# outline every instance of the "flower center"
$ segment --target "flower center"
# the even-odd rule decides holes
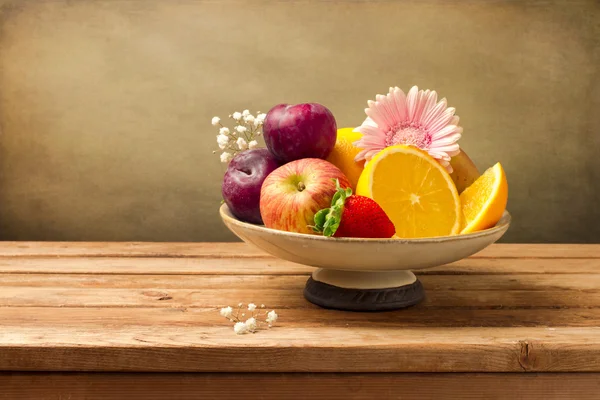
[[[431,134],[420,126],[413,123],[401,123],[391,128],[386,134],[386,146],[391,146],[401,144],[412,145],[421,149],[428,149],[431,144],[432,140]]]

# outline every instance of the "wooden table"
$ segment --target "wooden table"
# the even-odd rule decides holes
[[[0,371],[0,399],[107,399],[192,399],[217,397],[279,399],[342,398],[449,399],[491,398],[598,399],[600,393],[600,245],[495,245],[470,258],[456,263],[418,272],[428,294],[425,302],[411,309],[381,313],[356,313],[322,310],[303,299],[302,290],[311,268],[277,260],[243,244],[61,243],[0,242]],[[281,316],[274,328],[249,335],[234,335],[232,324],[219,315],[218,308],[240,302],[264,303]]]

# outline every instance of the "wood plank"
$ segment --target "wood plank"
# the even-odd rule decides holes
[[[313,268],[273,258],[246,258],[242,259],[224,258],[181,258],[125,257],[37,257],[33,258],[23,257],[0,257],[0,274],[18,273],[75,274],[133,274],[137,275],[154,274],[181,275],[308,275],[315,269]],[[413,271],[418,275],[484,275],[507,274],[600,274],[600,259],[502,259],[471,258],[438,267]]]
[[[509,398],[516,400],[533,400],[596,399],[600,388],[600,378],[598,374],[575,373],[519,374],[392,374],[388,373],[370,374],[314,374],[310,373],[284,374],[165,374],[153,373],[122,374],[112,373],[1,373],[0,378],[0,399],[20,400],[43,399],[77,399],[98,400],[113,399],[142,400],[163,399],[196,400],[200,398],[214,399],[219,398],[244,399],[259,398],[266,400],[300,400],[318,398],[353,400],[383,398],[400,398],[404,400],[451,399],[467,400],[474,399],[502,400]]]
[[[302,287],[283,289],[267,289],[254,292],[251,288],[229,289],[164,289],[160,288],[140,289],[108,289],[54,288],[6,287],[0,293],[0,303],[6,307],[177,307],[193,308],[221,307],[242,302],[255,301],[260,304],[267,304],[273,308],[304,308],[313,306],[302,297]],[[432,308],[500,309],[505,308],[600,308],[600,292],[589,293],[575,290],[555,292],[518,290],[505,291],[451,290],[449,291],[427,291],[425,300],[417,307]]]
[[[0,332],[0,371],[108,371],[171,372],[486,372],[600,372],[600,328],[461,328],[383,328],[378,326],[361,328],[308,328],[296,327],[287,330],[284,322],[276,328],[251,335],[236,336],[229,326],[199,327],[146,327],[132,326],[117,328],[108,325],[97,329],[91,327],[77,328],[68,326],[42,327],[2,327]]]
[[[315,307],[308,307],[304,309],[278,309],[280,320],[288,328],[297,326],[304,327],[367,328],[371,327],[400,328],[429,327],[433,328],[448,327],[535,327],[546,328],[569,327],[600,327],[600,309],[594,309],[473,309],[428,309],[417,307],[395,311],[376,313],[360,313],[336,311],[323,311]],[[220,316],[216,308],[111,308],[95,307],[75,308],[59,307],[55,308],[35,307],[0,307],[0,320],[5,329],[12,326],[23,327],[38,327],[69,326],[81,328],[91,327],[96,329],[108,325],[115,327],[125,327],[130,325],[163,327],[167,329],[175,327],[224,326],[232,325]]]
[[[303,297],[302,293],[307,276],[262,276],[258,275],[232,276],[175,276],[159,275],[155,276],[83,275],[25,275],[9,274],[0,283],[0,305],[6,307],[206,307],[220,307],[245,302],[263,303],[275,308],[305,308],[311,305]],[[570,307],[575,308],[589,308],[600,307],[600,275],[547,275],[421,276],[426,292],[426,299],[418,306],[422,308],[552,308]]]
[[[106,275],[96,274],[92,275],[80,274],[0,274],[0,292],[6,287],[81,288],[127,288],[138,289],[142,288],[177,289],[216,289],[225,288],[242,290],[251,288],[270,289],[302,289],[307,279],[306,275],[188,275],[141,275],[137,276],[112,274]],[[553,275],[515,274],[513,275],[424,275],[419,278],[428,291],[451,291],[455,290],[486,291],[509,291],[513,290],[528,291],[545,291],[549,292],[565,290],[571,290],[591,292],[600,292],[600,274],[571,274]]]
[[[154,257],[266,257],[265,253],[255,247],[242,243],[163,243],[141,242],[23,242],[7,241],[0,243],[0,256],[26,257],[37,256],[54,256],[67,257],[71,256]],[[512,244],[496,243],[476,254],[473,258],[600,258],[600,244]]]

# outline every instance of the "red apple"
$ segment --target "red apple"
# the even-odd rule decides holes
[[[308,226],[314,225],[314,216],[316,212],[331,205],[332,198],[336,191],[336,184],[334,180],[338,179],[342,187],[350,187],[348,179],[336,166],[324,160],[315,158],[307,158],[290,162],[278,168],[266,177],[261,188],[260,203],[260,211],[265,227],[292,232],[311,234],[315,232]]]

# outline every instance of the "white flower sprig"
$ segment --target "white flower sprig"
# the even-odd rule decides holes
[[[268,324],[269,329],[276,322],[279,316],[274,310],[268,312],[264,311],[266,305],[262,304],[259,309],[255,304],[251,303],[247,304],[247,310],[251,316],[244,321],[243,319],[246,315],[246,312],[242,312],[243,303],[239,303],[235,315],[232,307],[228,306],[220,309],[220,315],[234,323],[233,331],[239,335],[247,333],[255,333],[260,325]]]
[[[223,125],[220,118],[216,116],[211,119],[212,125],[219,128],[219,132],[217,136],[217,144],[219,149],[223,151],[220,155],[220,159],[222,163],[229,163],[235,155],[242,151],[258,147],[258,138],[261,134],[266,114],[258,112],[256,116],[252,115],[249,110],[245,110],[241,113],[237,111],[228,116],[237,124],[231,130]],[[213,150],[213,155],[217,152]]]

